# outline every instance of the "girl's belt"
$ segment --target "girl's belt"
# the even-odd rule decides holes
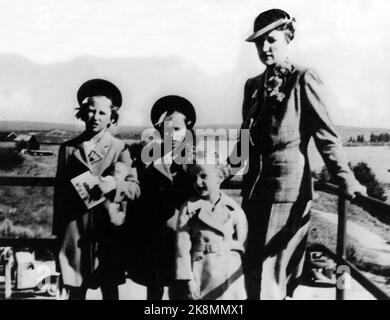
[[[243,246],[239,241],[235,240],[234,240],[230,242],[217,242],[213,243],[207,242],[202,242],[193,244],[192,249],[192,251],[198,251],[206,253],[211,253],[223,251],[238,251],[242,253],[244,253],[245,250]]]

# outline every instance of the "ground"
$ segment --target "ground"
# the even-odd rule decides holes
[[[300,285],[294,292],[293,300],[335,300],[335,287],[319,287],[304,285]],[[127,282],[119,287],[119,296],[121,300],[146,300],[146,288],[133,282],[128,279]],[[372,295],[359,285],[356,281],[352,280],[349,288],[345,292],[345,300],[371,300],[375,299]],[[33,290],[26,290],[22,292],[14,292],[12,298],[13,299],[36,299],[53,300],[57,298],[39,295],[34,294]],[[87,300],[102,300],[100,289],[95,290],[88,290],[87,295]],[[4,298],[4,281],[0,276],[0,299]],[[164,300],[168,300],[167,290],[165,290],[163,298]]]

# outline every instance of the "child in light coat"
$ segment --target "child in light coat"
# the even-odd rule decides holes
[[[181,283],[183,297],[179,298],[195,300],[228,299],[238,300],[247,299],[245,287],[241,256],[244,252],[248,226],[245,214],[238,204],[230,197],[220,191],[220,185],[223,179],[222,166],[215,163],[203,163],[198,155],[196,163],[187,166],[187,171],[192,180],[197,196],[187,201],[182,207],[179,215],[176,233],[176,280]]]

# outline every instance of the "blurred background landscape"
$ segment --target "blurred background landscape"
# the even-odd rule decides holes
[[[0,176],[55,177],[57,161],[57,155],[59,144],[76,136],[82,127],[70,124],[29,122],[23,121],[0,121]],[[0,236],[27,236],[46,237],[50,236],[51,230],[52,199],[52,187],[12,187],[2,186],[0,190]],[[351,165],[355,166],[359,163],[365,163],[383,191],[381,200],[390,199],[390,146],[388,142],[369,142],[370,135],[389,134],[390,129],[368,128],[354,128],[338,126],[338,130],[343,138],[344,147]],[[148,127],[129,127],[121,126],[113,130],[115,134],[129,145],[140,140],[142,133]],[[324,178],[324,163],[312,142],[309,149],[312,174],[318,178]],[[232,151],[235,139],[220,141],[216,147],[223,158]],[[333,203],[332,209],[336,208],[336,202],[329,200],[331,196],[321,195],[321,199],[325,198],[330,201],[317,201],[318,209],[330,211],[329,205]],[[240,125],[219,125],[201,126],[197,128],[222,129],[237,129]],[[364,136],[364,142],[351,142],[351,137],[357,137]],[[32,148],[28,146],[29,141],[16,141],[18,136],[26,140],[35,140]]]

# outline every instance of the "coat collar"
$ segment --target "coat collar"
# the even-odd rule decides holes
[[[228,220],[230,220],[231,216],[229,211],[231,211],[232,207],[229,203],[229,198],[225,194],[221,192],[221,196],[219,201],[215,205],[214,211],[212,211],[212,204],[206,200],[200,199],[193,201],[188,202],[188,213],[192,216],[197,214],[198,219],[207,225],[220,232],[225,235],[229,232],[226,228]],[[216,218],[216,211],[223,210],[227,214],[227,218],[224,223],[221,223],[219,219]]]
[[[171,172],[170,169],[170,165],[163,162],[159,163],[153,162],[152,166],[158,171],[166,177],[171,181],[173,181],[173,177]]]
[[[172,159],[172,155],[173,154],[169,153],[165,155],[154,161],[151,165],[158,171],[166,177],[172,182],[173,182],[173,176],[171,171]],[[163,142],[159,141],[160,142],[155,142],[162,153],[164,152],[164,146]]]
[[[173,176],[170,169],[172,159],[170,154],[166,154],[168,155],[162,156],[158,159],[154,161],[153,160],[152,166],[171,181],[173,181]],[[163,154],[164,148],[164,146],[161,140],[157,142],[155,142],[157,145],[157,149],[158,147]]]
[[[103,167],[105,163],[104,159],[111,145],[112,137],[110,133],[106,131],[99,137],[97,142],[93,150],[96,156],[96,160],[93,162],[90,161],[87,154],[84,143],[86,140],[84,135],[82,134],[78,140],[76,141],[75,148],[74,156],[89,169],[92,173],[97,174],[101,174],[104,168]]]

